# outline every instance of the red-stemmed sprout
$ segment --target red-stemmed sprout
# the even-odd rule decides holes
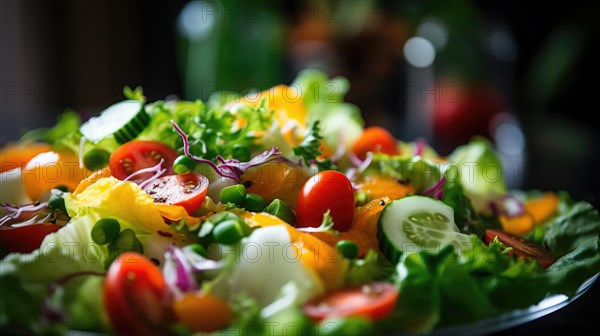
[[[219,166],[210,160],[198,157],[192,154],[191,155],[188,136],[178,125],[173,119],[171,123],[177,132],[181,137],[183,141],[183,145],[184,154],[192,158],[195,162],[208,164],[220,177],[228,178],[238,182],[240,181],[240,176],[244,174],[249,168],[279,159],[272,156],[282,155],[274,145],[270,150],[269,150],[257,155],[248,162],[244,162],[234,159],[225,159],[218,155],[215,159],[219,162]]]

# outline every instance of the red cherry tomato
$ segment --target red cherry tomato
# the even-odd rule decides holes
[[[157,203],[162,203],[183,206],[190,215],[196,211],[202,203],[207,193],[209,182],[206,176],[190,172],[185,174],[165,176],[157,179],[147,185],[144,189]]]
[[[325,296],[309,302],[304,306],[304,311],[307,316],[316,321],[320,321],[327,318],[336,317],[364,317],[373,320],[379,320],[388,316],[392,311],[396,303],[398,296],[398,290],[394,285],[384,282],[375,282],[370,284],[356,287],[344,288],[330,293]]]
[[[152,167],[158,164],[162,158],[164,160],[162,167],[167,169],[166,175],[170,175],[174,174],[173,167],[173,163],[178,155],[173,149],[166,145],[159,142],[138,140],[126,143],[117,148],[110,157],[109,164],[112,176],[122,180],[126,178],[134,172],[144,168]],[[132,181],[142,181],[151,177],[153,173],[141,174]]]
[[[19,227],[0,227],[0,244],[5,252],[11,253],[12,252],[29,253],[39,248],[45,236],[51,233],[55,232],[61,228],[61,226],[44,222],[43,224],[35,224]]]
[[[365,129],[364,131],[352,148],[352,152],[361,159],[364,160],[367,152],[378,152],[390,155],[397,155],[399,154],[397,142],[393,135],[383,128],[381,127],[373,126]]]
[[[354,192],[351,183],[345,175],[337,171],[328,170],[319,173],[308,180],[302,187],[299,194],[296,209],[296,227],[318,227],[321,223],[325,212],[329,210],[334,223],[334,229],[341,231],[347,231],[352,224],[354,216]]]
[[[172,308],[172,298],[160,270],[150,261],[141,255],[134,252],[123,252],[111,265],[107,273],[104,285],[103,297],[104,307],[114,332],[120,335],[161,335],[170,334],[167,328],[174,319]]]
[[[536,260],[542,267],[546,268],[556,261],[552,254],[547,250],[519,236],[511,234],[505,231],[494,229],[488,229],[485,236],[486,244],[488,244],[497,236],[500,241],[505,245],[509,247],[512,247],[514,252],[517,256]]]

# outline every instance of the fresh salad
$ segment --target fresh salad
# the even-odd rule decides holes
[[[66,333],[73,330],[128,335],[242,334],[247,335],[354,335],[408,332],[420,333],[478,321],[531,306],[554,294],[573,296],[584,282],[600,272],[600,216],[589,203],[572,200],[566,192],[507,190],[500,163],[490,142],[477,137],[443,157],[423,141],[403,142],[381,127],[365,127],[357,107],[343,101],[349,82],[307,69],[293,83],[243,95],[222,91],[206,101],[169,100],[148,102],[140,88],[124,90],[125,98],[83,123],[75,111],[66,111],[52,128],[34,130],[1,149],[0,290],[0,332]]]

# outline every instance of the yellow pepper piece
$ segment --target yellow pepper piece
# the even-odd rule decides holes
[[[360,190],[366,193],[369,199],[388,197],[391,199],[398,199],[414,193],[416,188],[409,184],[402,184],[397,181],[394,178],[386,176],[378,176],[375,175],[369,176],[358,184],[362,184]]]
[[[540,224],[549,218],[557,211],[559,200],[558,196],[552,192],[545,192],[541,197],[529,200],[524,204],[525,211],[533,216],[535,224]]]
[[[524,214],[517,216],[512,217],[508,217],[504,215],[500,215],[499,219],[502,225],[504,231],[514,234],[519,235],[523,235],[529,232],[533,229],[534,223],[534,218],[530,213],[525,212]]]
[[[200,219],[196,217],[189,216],[188,212],[183,207],[176,205],[172,205],[160,203],[155,203],[161,215],[168,220],[174,222],[178,222],[184,219],[186,224],[188,228],[192,228],[196,227],[200,223]]]
[[[102,178],[110,177],[111,173],[110,169],[107,167],[96,171],[86,178],[84,179],[78,184],[76,189],[74,190],[73,194],[78,194],[97,181]]]
[[[301,139],[297,139],[297,135],[301,135],[306,128],[307,111],[301,93],[295,87],[291,87],[284,85],[278,85],[255,95],[243,97],[242,102],[251,106],[256,107],[264,100],[267,107],[275,110],[275,118],[278,122],[281,132],[288,143],[292,145],[297,145]]]
[[[173,309],[177,319],[193,332],[212,332],[217,331],[225,327],[231,323],[233,315],[232,311],[225,301],[215,296],[208,294],[190,292],[185,294],[173,303]]]
[[[363,257],[371,249],[378,251],[377,226],[379,217],[385,206],[384,205],[390,202],[390,198],[382,197],[371,201],[365,205],[357,208],[352,226],[347,232],[342,232],[338,235],[327,233],[312,233],[312,235],[322,240],[334,248],[339,240],[350,240],[357,244],[359,251],[359,257]]]

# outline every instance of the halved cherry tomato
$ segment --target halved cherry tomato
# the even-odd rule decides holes
[[[164,159],[162,167],[167,169],[166,175],[174,174],[173,167],[173,163],[177,156],[176,151],[166,145],[159,142],[140,140],[136,140],[124,144],[117,148],[111,155],[109,161],[109,165],[112,175],[120,180],[124,179],[136,171],[145,168],[153,167],[159,163],[161,159]],[[141,174],[133,181],[142,181],[147,179],[153,175],[151,172],[146,174]]]
[[[114,332],[120,335],[168,335],[168,325],[174,321],[174,315],[172,309],[172,298],[161,272],[152,262],[141,255],[134,252],[123,252],[111,265],[107,273],[104,285],[103,297],[104,307]]]
[[[299,194],[296,209],[296,227],[318,227],[321,223],[325,212],[329,210],[334,223],[334,229],[341,231],[346,231],[351,227],[354,216],[354,192],[350,181],[344,174],[331,170],[327,170],[319,173],[309,179],[302,187]]]
[[[378,152],[391,155],[398,155],[399,153],[397,143],[393,135],[383,128],[377,126],[373,126],[365,129],[364,131],[352,148],[352,152],[361,159],[364,160],[367,152]]]
[[[305,314],[313,320],[320,321],[327,318],[336,317],[355,317],[359,316],[375,320],[379,320],[388,316],[395,306],[398,296],[398,290],[394,285],[384,282],[374,282],[369,284],[355,287],[344,288],[330,293],[323,297],[318,298],[307,303],[304,307]]]
[[[29,253],[39,248],[45,236],[51,233],[55,232],[61,228],[59,225],[47,223],[35,224],[19,227],[14,227],[4,226],[0,228],[0,244],[5,252],[11,253],[12,252]]]
[[[542,267],[546,268],[556,261],[556,258],[547,250],[519,236],[511,234],[505,231],[494,229],[488,229],[485,236],[486,244],[488,244],[497,236],[500,241],[505,245],[509,247],[512,247],[514,252],[517,256],[536,260]]]
[[[206,176],[190,172],[185,174],[174,175],[166,176],[159,178],[147,185],[144,189],[157,203],[164,203],[172,205],[178,205],[183,207],[190,214],[194,213],[203,202],[207,193],[209,182]]]

